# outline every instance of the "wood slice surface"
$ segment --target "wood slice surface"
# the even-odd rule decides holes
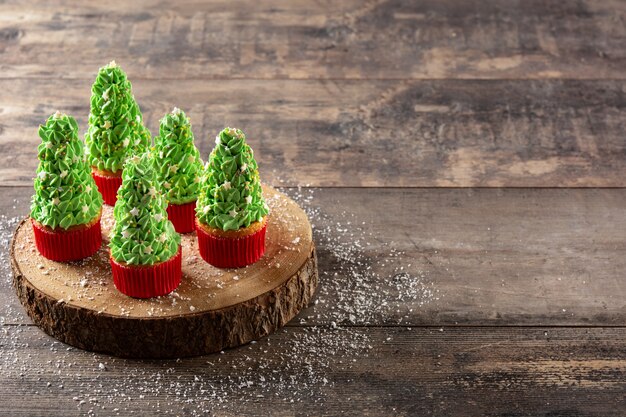
[[[108,259],[108,236],[113,224],[112,207],[105,206],[102,217],[103,245],[99,252],[85,260],[69,263],[54,262],[42,257],[35,248],[32,228],[27,218],[21,222],[14,235],[10,252],[16,292],[31,319],[47,333],[63,342],[83,349],[134,358],[173,358],[206,354],[241,345],[265,336],[284,325],[309,303],[318,284],[317,263],[310,224],[305,213],[294,201],[269,186],[264,186],[264,195],[271,210],[268,220],[265,256],[255,264],[239,269],[218,269],[204,262],[198,253],[195,233],[182,235],[183,279],[178,289],[167,296],[143,300],[128,297],[118,292],[114,286]]]

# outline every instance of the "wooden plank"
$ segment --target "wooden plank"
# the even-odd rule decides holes
[[[363,325],[623,325],[626,321],[626,257],[626,214],[626,189],[314,189],[289,189],[288,193],[303,205],[314,226],[314,237],[318,250],[320,283],[315,305],[303,311],[292,323],[310,325],[354,324]],[[10,278],[5,277],[0,294],[0,313],[7,323],[28,323],[9,286]],[[19,206],[25,214],[30,188],[2,188],[3,195],[20,200]]]
[[[68,416],[93,415],[264,415],[271,409],[273,415],[302,415],[304,410],[315,410],[314,415],[373,415],[622,416],[626,413],[626,405],[623,394],[626,389],[626,329],[514,328],[448,328],[442,329],[414,328],[290,329],[253,344],[214,355],[177,361],[128,361],[71,349],[45,336],[36,327],[0,327],[0,413],[13,416],[58,415]]]
[[[213,146],[215,134],[226,125],[235,125],[246,131],[266,181],[272,185],[351,186],[461,186],[514,187],[623,186],[626,169],[626,142],[623,135],[626,117],[626,81],[527,80],[523,81],[331,81],[257,80],[215,81],[181,80],[165,84],[161,81],[143,81],[134,83],[134,92],[144,112],[149,129],[156,135],[160,118],[176,104],[190,115],[202,155],[205,159]],[[58,108],[76,116],[83,132],[86,128],[91,80],[0,80],[0,185],[29,185],[36,166],[37,126]]]
[[[625,17],[626,7],[623,2],[595,0],[553,2],[500,0],[496,2],[440,0],[405,2],[400,0],[346,1],[267,1],[261,2],[225,1],[203,2],[195,0],[161,3],[156,7],[147,7],[144,3],[114,0],[103,3],[67,4],[61,1],[13,1],[0,4],[0,47],[1,77],[92,78],[95,69],[114,57],[138,77],[156,79],[288,78],[363,79],[398,78],[420,79],[445,78],[623,78],[626,58],[623,52],[626,39]]]

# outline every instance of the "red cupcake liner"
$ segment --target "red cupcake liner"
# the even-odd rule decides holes
[[[122,178],[115,176],[108,176],[100,175],[99,173],[92,171],[92,176],[94,179],[99,191],[103,198],[104,203],[111,206],[115,205],[117,198],[117,192],[122,183]]]
[[[124,265],[117,262],[110,256],[110,264],[112,269],[114,284],[119,291],[128,296],[138,298],[148,298],[166,295],[173,291],[179,286],[182,276],[182,260],[180,245],[177,254],[166,261],[153,265]]]
[[[167,208],[168,217],[175,227],[176,232],[181,233],[188,233],[195,230],[195,215],[196,201],[184,204],[169,204]]]
[[[227,238],[215,236],[208,233],[199,225],[196,225],[196,229],[198,240],[199,253],[204,260],[215,267],[222,268],[237,268],[252,264],[259,260],[263,255],[265,251],[265,237],[267,224],[265,224],[262,229],[250,235],[236,238]]]
[[[53,231],[37,222],[31,218],[31,222],[33,229],[36,247],[41,255],[50,260],[63,262],[77,260],[89,257],[98,251],[101,246],[102,238],[100,218],[93,224],[82,228],[78,228],[68,231],[61,230]]]

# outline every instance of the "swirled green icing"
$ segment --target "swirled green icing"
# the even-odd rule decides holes
[[[143,124],[142,114],[132,94],[132,86],[123,70],[113,61],[109,64],[101,68],[93,85],[92,90],[88,130],[85,135],[89,164],[97,169],[115,172],[121,169],[128,155],[142,153],[149,147],[151,140],[151,134]]]
[[[216,137],[216,146],[211,153],[206,166],[196,207],[196,215],[201,223],[224,230],[236,230],[242,227],[246,227],[256,221],[262,221],[269,211],[268,207],[263,198],[257,164],[254,158],[252,149],[246,142],[244,133],[240,129],[226,128]]]
[[[158,182],[168,201],[173,204],[183,204],[196,201],[199,192],[201,176],[203,171],[203,164],[198,150],[194,144],[194,137],[188,117],[177,107],[172,112],[167,114],[161,119],[159,135],[155,139],[154,154],[159,157],[155,159],[155,169]]]
[[[40,125],[38,133],[42,141],[38,148],[38,155],[39,163],[34,181],[35,194],[32,199],[31,210],[31,217],[40,223],[54,229],[59,227],[65,229],[77,225],[88,224],[101,214],[102,198],[91,175],[90,168],[85,160],[83,144],[78,137],[78,126],[76,120],[70,116],[57,112],[48,118],[45,125]]]
[[[150,265],[167,260],[177,253],[180,243],[180,237],[169,220],[166,210],[167,202],[156,184],[152,158],[151,154],[147,152],[140,156],[134,156],[128,159],[123,168],[122,184],[118,191],[117,200],[114,209],[115,224],[110,236],[110,243],[111,255],[114,260],[132,265]]]

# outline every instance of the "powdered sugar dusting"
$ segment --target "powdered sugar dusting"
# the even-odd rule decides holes
[[[313,224],[314,239],[319,249],[319,258],[325,258],[321,264],[331,266],[320,270],[320,286],[314,316],[316,322],[349,324],[353,325],[374,324],[403,324],[409,322],[416,309],[440,298],[441,295],[428,278],[427,272],[420,269],[413,263],[402,264],[406,257],[404,252],[394,249],[391,242],[380,242],[373,233],[368,231],[368,225],[346,209],[329,216],[326,209],[316,204],[314,188],[299,188],[284,190],[303,207]]]
[[[0,217],[1,268],[5,297],[11,302],[0,310],[2,325],[0,335],[3,357],[0,361],[0,374],[24,387],[24,394],[41,394],[57,397],[61,408],[71,407],[82,415],[126,415],[136,413],[204,415],[220,410],[235,414],[259,404],[278,404],[279,409],[297,413],[299,403],[321,403],[341,378],[349,376],[378,344],[392,341],[373,341],[370,333],[359,325],[409,322],[415,310],[439,298],[440,294],[428,278],[428,272],[411,265],[404,253],[393,249],[391,242],[380,242],[368,229],[368,225],[347,211],[332,214],[318,203],[315,189],[295,189],[284,190],[304,208],[312,223],[320,267],[320,286],[313,305],[276,334],[245,346],[206,357],[161,361],[134,361],[81,351],[54,340],[28,323],[10,286],[11,276],[7,252],[12,233],[20,219]],[[84,289],[102,284],[86,275],[76,286]],[[175,293],[165,299],[170,303],[177,303],[181,294]],[[299,242],[296,236],[290,244],[295,247]]]

